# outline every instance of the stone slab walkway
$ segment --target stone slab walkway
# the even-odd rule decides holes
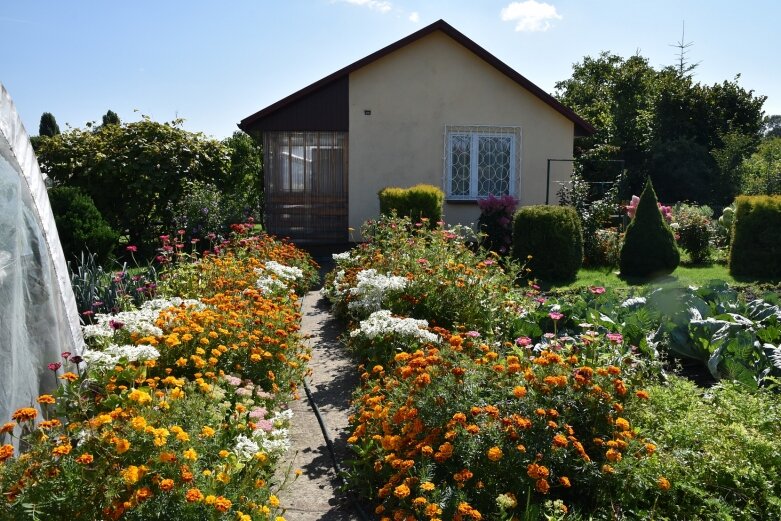
[[[285,518],[290,521],[360,521],[354,506],[338,490],[340,482],[334,471],[331,456],[314,411],[301,388],[301,399],[290,404],[294,414],[291,427],[291,439],[292,447],[280,468],[302,469],[302,475],[280,494],[281,506],[287,509]],[[354,365],[338,341],[342,326],[331,316],[329,303],[316,291],[312,291],[304,296],[302,304],[302,333],[311,335],[308,342],[313,351],[310,365],[312,372],[307,381],[315,403],[318,407],[333,443],[337,460],[340,465],[347,455],[347,448],[349,404],[352,392],[359,383]]]

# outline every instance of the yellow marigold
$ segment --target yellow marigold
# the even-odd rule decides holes
[[[268,499],[269,505],[273,508],[278,508],[280,504],[280,502],[277,496],[273,494],[271,494]]]
[[[0,447],[0,462],[4,462],[10,458],[14,455],[14,448],[11,444],[7,444]]]
[[[181,442],[186,442],[190,441],[190,438],[188,433],[184,432],[180,432],[176,434],[176,439]]]
[[[148,403],[152,401],[152,397],[147,392],[135,389],[128,394],[128,398],[132,401],[139,403],[141,405]]]
[[[427,481],[426,482],[422,482],[420,485],[420,489],[427,492],[432,491],[436,488],[435,487],[434,483]]]
[[[219,496],[215,498],[214,505],[215,509],[221,512],[226,512],[231,509],[232,504],[231,500],[228,499],[223,496]]]
[[[610,474],[614,473],[615,470],[611,465],[605,464],[601,467],[602,472],[606,474]]]
[[[37,402],[40,404],[55,404],[56,400],[52,395],[48,394],[43,394],[45,395],[41,395],[37,398]]]
[[[37,410],[33,408],[21,408],[12,413],[12,419],[20,423],[33,420],[37,417]]]
[[[401,484],[395,488],[393,492],[396,497],[400,499],[406,498],[410,493],[410,490],[408,486],[404,484]]]
[[[138,431],[146,429],[147,423],[145,418],[141,416],[136,416],[132,418],[130,423],[132,428]]]
[[[166,491],[166,492],[172,490],[174,487],[174,481],[171,479],[164,479],[159,482],[159,486],[161,490]]]
[[[208,426],[204,426],[201,430],[201,436],[206,437],[211,437],[215,434],[216,430]]]
[[[120,474],[127,485],[131,485],[137,483],[143,476],[145,471],[144,466],[140,467],[133,465],[127,466],[127,468],[120,472]]]
[[[652,443],[647,443],[645,446],[646,451],[648,455],[652,455],[655,451],[657,446]]]
[[[624,418],[620,417],[615,420],[615,424],[616,428],[620,430],[625,431],[630,429],[630,425],[628,421]]]
[[[197,453],[194,449],[190,448],[186,450],[185,450],[183,454],[184,458],[189,460],[194,461],[198,458],[198,454]]]
[[[77,457],[75,461],[80,464],[85,465],[91,464],[94,460],[94,456],[88,453],[83,453],[83,454],[78,457]]]
[[[488,459],[492,461],[496,462],[502,459],[503,455],[502,449],[497,446],[495,446],[488,449],[487,454]]]
[[[422,508],[426,506],[428,502],[426,498],[421,496],[415,498],[412,502],[413,506],[417,508]]]
[[[66,443],[65,444],[59,445],[55,447],[52,451],[53,456],[63,456],[69,454],[72,448],[71,444]]]
[[[665,476],[660,476],[658,479],[657,484],[660,489],[664,491],[665,491],[669,490],[671,485],[670,484],[669,480],[664,477]]]

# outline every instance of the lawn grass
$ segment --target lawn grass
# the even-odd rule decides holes
[[[779,285],[779,280],[751,280],[743,278],[736,279],[730,275],[728,266],[718,263],[714,263],[707,265],[694,265],[688,264],[680,265],[672,274],[652,279],[633,279],[621,277],[617,268],[584,268],[579,271],[575,280],[563,282],[549,283],[544,282],[540,284],[544,290],[571,289],[582,287],[597,286],[608,287],[616,289],[635,287],[684,286],[701,286],[713,280],[719,280],[738,287],[758,285],[765,286]]]

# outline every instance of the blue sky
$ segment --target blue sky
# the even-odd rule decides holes
[[[0,80],[8,89],[29,132],[36,135],[41,112],[53,112],[62,128],[100,119],[111,108],[124,120],[136,120],[142,113],[162,122],[184,117],[185,128],[221,138],[231,135],[239,120],[293,92],[441,18],[548,92],[553,92],[555,82],[570,77],[573,63],[606,50],[626,57],[638,52],[655,66],[674,65],[684,20],[690,62],[699,62],[694,79],[709,84],[740,76],[740,85],[766,96],[765,113],[781,115],[781,69],[779,65],[781,2],[770,0],[723,1],[719,0],[527,0],[523,1],[365,0],[234,0],[223,2],[199,0],[136,0],[132,2],[85,0],[0,0]]]

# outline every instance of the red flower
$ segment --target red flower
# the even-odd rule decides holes
[[[128,245],[126,248],[126,250],[132,253],[138,252],[137,251],[137,246],[133,245]]]
[[[53,371],[56,372],[62,365],[62,363],[58,362],[54,362],[47,365],[48,369]]]

